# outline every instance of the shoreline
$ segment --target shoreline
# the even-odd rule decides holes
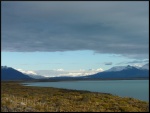
[[[135,95],[134,97],[133,93],[134,94],[133,90],[131,94],[130,93],[128,94],[124,94],[114,91],[110,90],[106,90],[101,87],[99,88],[96,89],[98,90],[94,90],[92,89],[91,91],[91,88],[88,88],[83,85],[83,88],[78,88],[77,86],[75,87],[68,87],[65,85],[66,83],[69,84],[66,82],[70,82],[68,83],[71,84],[73,82],[74,86],[75,85],[79,83],[75,83],[79,81],[79,82],[83,83],[81,82],[85,83],[83,82],[89,83],[93,83],[95,81],[102,81],[100,80],[85,80],[87,81],[78,80],[78,81],[58,81],[56,82],[61,82],[62,86],[60,85],[56,85],[58,84],[51,82],[46,82],[48,83],[44,82],[41,81],[37,83],[43,83],[43,84],[43,86],[37,85],[35,85],[33,84],[37,82],[24,82],[20,83],[21,85],[31,87],[44,87],[48,88],[49,87],[63,89],[71,90],[86,91],[98,93],[103,93],[108,94],[117,95],[121,97],[130,97],[128,98],[132,97],[130,98],[140,99],[138,100],[149,102],[149,99],[146,98],[148,98],[146,94],[143,98],[143,94],[141,92],[141,96],[140,97]],[[109,81],[113,81],[111,80],[109,80],[105,83],[107,84],[108,83],[109,85]],[[130,89],[125,91],[129,91],[133,89],[134,88],[128,88]],[[106,89],[107,87],[109,88],[108,84],[107,86],[106,84]],[[126,83],[126,80],[124,80],[125,82],[123,83]],[[45,83],[47,84],[47,86],[45,85],[44,84]],[[112,85],[115,83],[114,81]],[[147,79],[146,82],[148,81]],[[92,82],[87,82],[90,81]],[[64,88],[63,86],[64,83]],[[104,83],[103,81],[102,83]],[[112,88],[114,88],[113,86]],[[119,88],[118,90],[120,90]],[[142,89],[140,90],[142,91]],[[140,83],[140,80],[139,81]]]
[[[33,109],[30,111],[36,112],[40,111],[44,112],[48,111],[55,112],[62,111],[67,112],[71,111],[76,112],[95,112],[93,111],[102,112],[111,112],[109,111],[118,112],[122,112],[124,111],[128,112],[135,111],[133,112],[141,111],[141,112],[145,111],[149,111],[149,102],[142,101],[137,99],[125,97],[121,97],[116,95],[102,93],[98,92],[99,93],[87,91],[72,90],[59,88],[55,88],[49,87],[50,88],[44,87],[37,87],[31,86],[33,87],[24,86],[20,84],[21,82],[16,81],[18,82],[12,81],[14,82],[1,82],[1,96],[2,94],[1,108],[5,108],[6,106],[11,110],[9,111],[13,111],[17,109],[18,104],[16,103],[20,103],[19,106],[20,106],[18,110],[24,112],[28,109]],[[10,101],[8,105],[6,101]]]
[[[126,78],[122,79],[88,79],[90,78],[86,79],[80,79],[76,78],[78,79],[75,78],[71,79],[73,78],[69,79],[58,79],[54,78],[56,79],[51,78],[53,79],[49,78],[51,79],[41,79],[27,80],[1,80],[1,82],[55,82],[68,81],[91,81],[89,80],[98,81],[106,81],[115,80],[113,81],[120,80],[149,80],[149,78],[133,78],[131,79],[132,78],[128,79],[124,79]]]

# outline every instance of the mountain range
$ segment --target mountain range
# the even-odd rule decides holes
[[[149,63],[142,66],[143,67],[129,66],[131,65],[123,66],[116,66],[109,69],[105,71],[101,72],[91,75],[76,77],[70,77],[64,76],[49,78],[49,79],[54,80],[62,80],[79,79],[142,79],[140,78],[144,79],[148,79],[149,77]],[[27,80],[40,79],[38,80],[43,79],[47,79],[47,78],[42,77],[44,76],[36,75],[26,74],[16,70],[10,67],[2,66],[1,67],[1,80]]]
[[[116,66],[111,68],[105,71],[108,71],[106,72],[111,71],[120,71],[124,69],[129,68],[129,67],[130,66],[130,68],[133,67],[139,69],[143,69],[141,70],[145,69],[149,70],[149,63],[146,64],[141,67],[136,66],[132,66],[128,65],[129,66]]]
[[[114,67],[106,71],[101,72],[91,75],[85,77],[88,78],[92,78],[107,79],[127,79],[142,78],[149,78],[149,71],[146,67],[145,69],[146,66],[138,68],[133,66],[127,65],[129,66],[119,67]]]

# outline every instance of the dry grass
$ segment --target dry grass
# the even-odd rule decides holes
[[[31,112],[29,111],[36,112],[40,112],[38,111],[44,112],[48,111],[49,112],[72,112],[70,111],[77,112],[110,112],[108,111],[115,112],[148,112],[149,110],[149,103],[135,99],[131,98],[123,98],[118,96],[110,95],[112,94],[94,93],[86,91],[66,90],[67,89],[49,88],[33,87],[23,86],[21,85],[17,82],[1,82],[1,111],[23,112]]]

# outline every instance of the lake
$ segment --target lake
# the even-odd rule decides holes
[[[141,100],[148,101],[149,103],[149,80],[109,80],[99,81],[93,80],[91,81],[70,81],[52,82],[37,82],[27,83],[23,83],[23,85],[28,86],[48,87],[63,88],[68,89],[85,90],[95,92],[112,93],[110,94],[117,95],[123,97],[130,97],[135,98]]]

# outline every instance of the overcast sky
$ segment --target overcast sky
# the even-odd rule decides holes
[[[23,63],[26,64],[27,62],[26,60],[19,62],[19,58],[21,57],[25,59],[24,54],[30,54],[31,59],[27,65],[41,62],[41,65],[49,61],[49,59],[56,61],[53,63],[58,63],[60,59],[54,59],[49,58],[43,62],[43,57],[35,56],[41,54],[50,55],[56,53],[56,57],[65,59],[67,57],[68,53],[72,55],[73,62],[78,63],[78,68],[72,65],[72,69],[80,69],[82,64],[82,68],[90,68],[89,65],[94,65],[92,68],[98,69],[103,68],[107,69],[119,63],[123,62],[130,63],[134,61],[145,63],[144,61],[149,60],[148,56],[149,54],[149,29],[148,31],[149,23],[149,8],[148,1],[136,1],[132,2],[124,1],[82,1],[62,1],[64,2],[56,1],[58,2],[50,1],[22,1],[24,2],[12,1],[14,2],[3,1],[1,7],[2,5],[2,33],[1,37],[2,51],[2,65],[12,65],[19,68],[19,64]],[[82,54],[86,53],[81,57],[86,57],[91,58],[91,62],[87,63],[87,67],[83,66],[84,59],[77,60],[78,55],[78,54]],[[61,68],[69,69],[69,66],[65,65],[68,59],[65,60],[60,63],[64,63]],[[8,55],[12,63],[12,59],[16,64],[11,63],[7,63],[6,55]],[[94,64],[96,61],[92,61],[93,56],[96,56],[98,65]],[[36,57],[39,57],[40,61],[38,60],[36,61],[32,60]],[[38,68],[34,68],[30,65],[29,67],[35,70],[41,70]],[[54,68],[59,68],[61,65],[55,65]],[[105,54],[109,59],[103,58]],[[24,55],[19,56],[21,52]],[[29,70],[31,70],[24,67],[20,67]],[[11,55],[17,56],[12,58]],[[19,57],[18,59],[15,58]]]

